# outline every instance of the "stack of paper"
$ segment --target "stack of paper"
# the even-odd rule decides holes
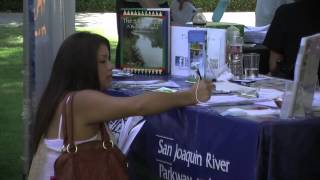
[[[265,37],[270,25],[265,25],[267,26],[255,27],[245,27],[244,34],[244,41],[246,42],[253,43],[262,44],[265,38]]]

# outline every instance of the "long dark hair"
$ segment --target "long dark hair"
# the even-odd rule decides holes
[[[42,136],[46,133],[59,103],[68,92],[86,89],[90,89],[99,90],[100,88],[97,69],[97,54],[98,50],[101,45],[106,45],[109,51],[109,59],[110,57],[110,45],[107,39],[99,35],[87,32],[78,32],[65,39],[58,51],[57,55],[54,62],[50,78],[46,88],[40,100],[38,107],[33,131],[32,148],[34,154]]]

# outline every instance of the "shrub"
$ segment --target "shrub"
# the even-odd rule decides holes
[[[76,2],[76,12],[115,12],[115,0],[75,0]]]
[[[226,11],[233,11],[231,12],[238,11],[254,11],[255,9],[256,4],[256,0],[230,0],[230,3]],[[193,0],[193,4],[194,3],[196,7],[200,7],[204,9],[202,10],[205,12],[212,12],[217,5],[219,1],[220,0]]]
[[[0,12],[22,12],[23,10],[23,1],[21,0],[0,0]]]

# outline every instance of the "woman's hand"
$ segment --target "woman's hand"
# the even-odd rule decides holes
[[[212,89],[215,89],[215,85],[210,81],[206,80],[200,80],[194,85],[193,86],[191,90],[195,100],[195,103],[204,102],[208,101],[210,99],[212,91]]]

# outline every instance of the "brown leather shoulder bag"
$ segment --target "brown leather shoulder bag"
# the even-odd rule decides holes
[[[64,145],[63,152],[58,158],[55,162],[54,166],[55,178],[58,180],[87,180],[91,179],[98,180],[129,180],[127,169],[128,165],[124,155],[122,153],[114,144],[111,140],[107,132],[103,123],[100,124],[101,136],[101,140],[97,140],[79,144],[74,144],[73,129],[73,98],[75,93],[71,93],[71,95],[67,95],[64,101],[63,113],[64,127],[63,131],[64,133]]]

